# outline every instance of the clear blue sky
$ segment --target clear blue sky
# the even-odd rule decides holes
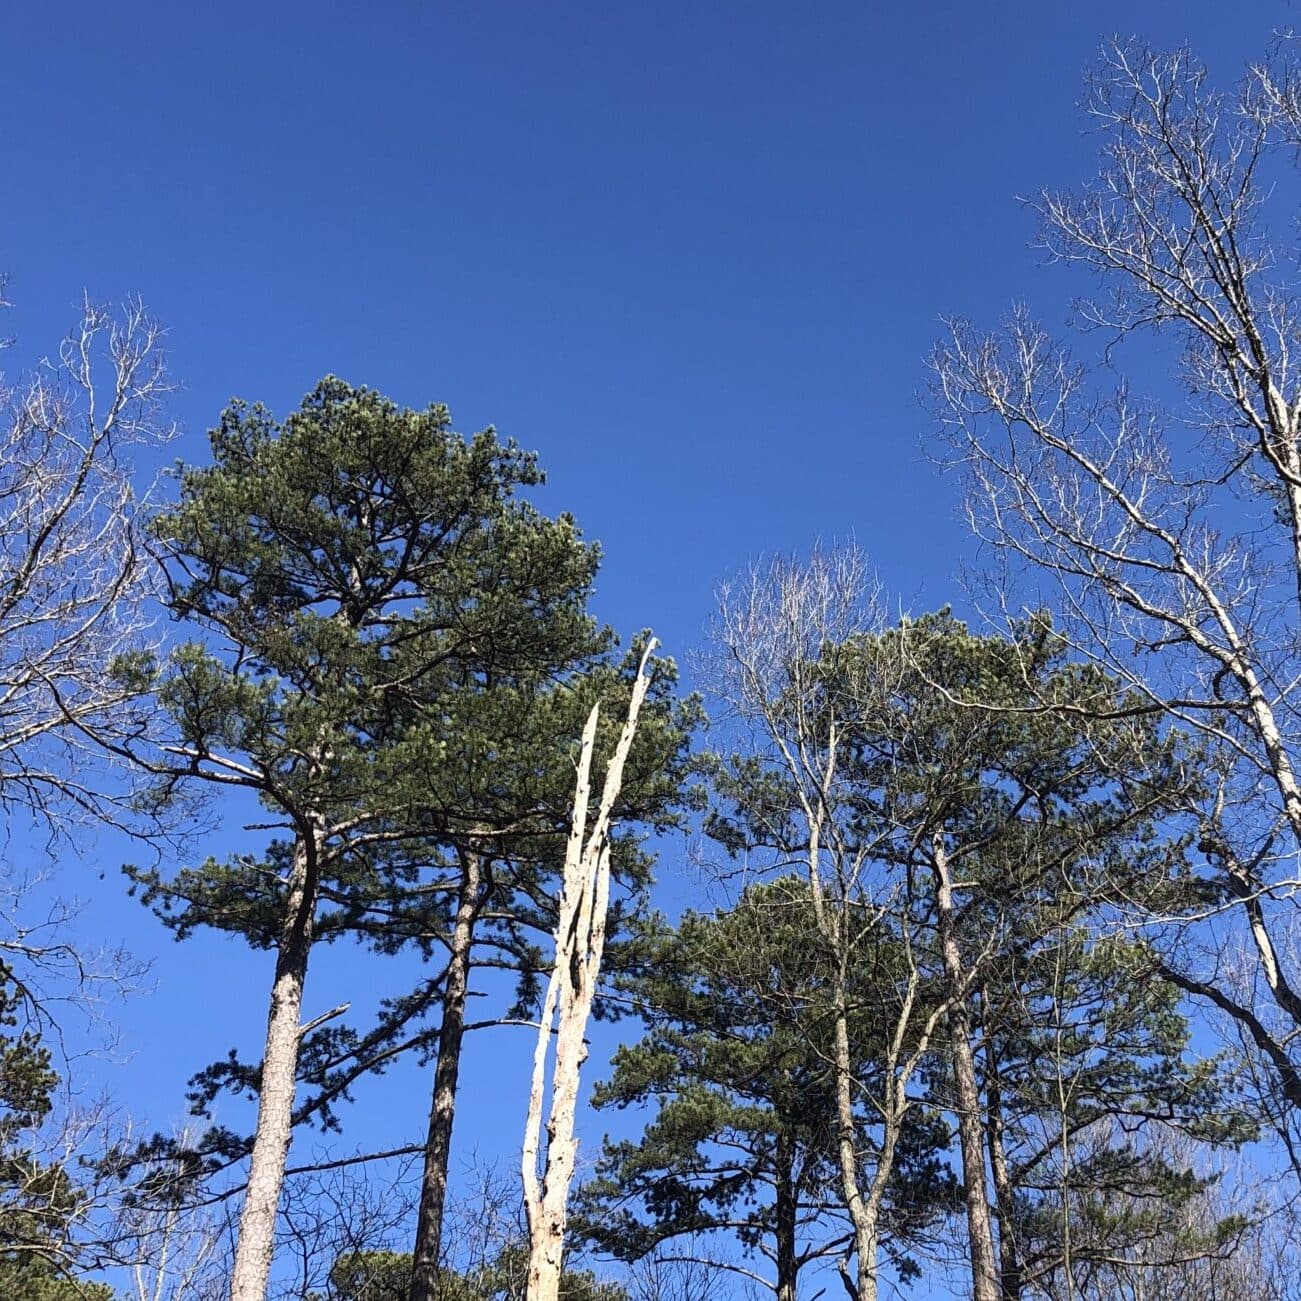
[[[698,639],[716,579],[754,554],[854,532],[901,601],[918,609],[948,600],[965,543],[952,489],[923,458],[923,358],[948,313],[991,319],[1016,298],[1040,304],[1051,323],[1065,315],[1061,284],[1028,247],[1033,225],[1012,196],[1088,176],[1093,146],[1075,109],[1082,69],[1106,34],[1138,32],[1159,46],[1190,40],[1221,77],[1232,78],[1298,10],[1284,1],[1135,0],[852,3],[375,0],[371,3],[8,4],[0,21],[1,259],[17,309],[5,324],[27,351],[53,346],[84,286],[97,298],[139,293],[169,328],[183,458],[204,457],[204,432],[233,393],[286,410],[326,371],[415,404],[444,400],[465,432],[489,424],[540,452],[552,480],[541,504],[571,511],[607,551],[598,611],[626,632],[651,624],[676,654]],[[119,897],[116,845],[104,844],[85,864],[86,928],[155,958],[159,993],[125,1010],[125,1100],[162,1125],[178,1115],[185,1076],[236,1041],[249,1047],[261,1030],[266,959],[214,941],[172,948],[146,913]],[[462,1134],[511,1147],[524,1100],[513,1085],[469,1093]],[[410,1079],[380,1122],[363,1116],[356,1137],[423,1128],[424,1083]],[[309,1013],[371,978],[337,954],[308,995]],[[500,1039],[479,1048],[470,1081],[497,1080],[524,1045]],[[671,845],[661,874],[678,870]]]

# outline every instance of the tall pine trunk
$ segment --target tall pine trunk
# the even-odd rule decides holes
[[[937,834],[933,842],[936,877],[936,919],[944,966],[951,1000],[947,1015],[963,1173],[963,1183],[968,1225],[973,1301],[998,1301],[998,1285],[985,1168],[980,1098],[967,1010],[966,976],[956,929],[952,875],[942,836]]]
[[[274,1252],[277,1215],[292,1132],[292,1119],[301,1034],[300,1021],[305,979],[313,936],[318,869],[324,838],[320,822],[314,820],[310,834],[300,832],[296,841],[269,1009],[259,1092],[258,1116],[231,1280],[231,1301],[264,1301]]]
[[[832,1063],[835,1088],[837,1153],[842,1196],[851,1225],[854,1247],[855,1269],[851,1276],[847,1260],[842,1259],[839,1266],[844,1286],[854,1301],[876,1301],[880,1192],[892,1158],[892,1129],[887,1121],[885,1141],[872,1193],[865,1198],[859,1176],[857,1146],[858,1128],[854,1110],[855,1073],[849,1034],[847,950],[843,912],[834,917],[829,914],[823,892],[820,865],[822,827],[819,816],[810,813],[808,819],[809,841],[809,876],[812,906],[819,934],[829,948],[835,963]]]
[[[1021,1301],[1021,1259],[1016,1247],[1016,1225],[1012,1219],[1012,1184],[1007,1169],[1007,1152],[1003,1146],[1003,1117],[991,1114],[986,1126],[989,1137],[989,1164],[994,1173],[994,1205],[998,1215],[998,1272],[999,1294],[1006,1301]]]
[[[1019,1301],[1022,1293],[1022,1268],[1019,1256],[1014,1218],[1013,1194],[1005,1147],[1001,1096],[996,1063],[989,1061],[986,1073],[986,1135],[995,1196],[995,1210],[998,1221],[998,1243],[1000,1295],[1003,1301]]]
[[[462,855],[463,873],[452,937],[424,1162],[408,1301],[434,1301],[438,1296],[443,1227],[457,1087],[462,1047],[475,923],[481,904],[483,866],[480,854],[469,850]]]
[[[795,1301],[798,1270],[797,1247],[797,1201],[794,1176],[794,1144],[788,1133],[782,1130],[777,1134],[776,1151],[775,1227],[776,1232],[776,1301]]]

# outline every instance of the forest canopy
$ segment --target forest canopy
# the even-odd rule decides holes
[[[325,374],[294,406],[266,376],[205,413],[206,451],[182,433],[163,327],[138,303],[86,306],[59,350],[0,378],[0,804],[7,824],[0,887],[0,1293],[17,1301],[709,1301],[888,1297],[1296,1301],[1301,1277],[1301,393],[1294,215],[1301,144],[1301,61],[1282,37],[1231,86],[1187,50],[1110,41],[1085,81],[1096,173],[1025,204],[1073,307],[1060,331],[1016,305],[994,326],[952,317],[927,360],[923,447],[937,483],[960,488],[972,555],[943,594],[903,600],[857,543],[790,542],[786,519],[751,505],[771,542],[716,574],[703,634],[674,645],[635,583],[631,621],[602,585],[619,564],[569,511],[574,448],[528,450],[529,430],[459,432],[448,406]],[[170,998],[149,1028],[188,1063],[188,1081],[151,1064],[152,1103],[127,1096],[113,1017]],[[663,478],[699,473],[642,438],[586,505],[607,523]],[[714,498],[747,492],[746,451],[734,440]],[[816,447],[788,437],[783,462],[791,495]],[[600,460],[618,411],[581,431],[582,457]],[[871,533],[866,483],[862,521],[822,517],[826,534]],[[704,529],[695,508],[657,522],[662,535]],[[151,992],[147,958],[175,942]],[[495,383],[513,393],[505,345]]]

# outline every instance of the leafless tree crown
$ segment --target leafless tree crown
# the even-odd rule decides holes
[[[24,374],[0,377],[0,806],[35,810],[52,833],[61,825],[55,812],[115,813],[112,794],[86,774],[104,769],[104,754],[97,751],[94,767],[78,759],[91,731],[132,727],[124,708],[131,694],[109,671],[119,655],[138,648],[147,625],[152,573],[141,548],[140,495],[132,479],[131,449],[166,441],[172,431],[162,412],[170,388],[161,351],[162,330],[137,301],[115,311],[86,300],[80,321],[55,353]]]
[[[1294,1109],[1301,1107],[1296,1051],[1301,1011],[1293,967],[1301,826],[1301,352],[1294,218],[1301,122],[1301,69],[1290,41],[1250,70],[1234,94],[1219,94],[1190,53],[1156,54],[1135,45],[1113,44],[1089,83],[1086,108],[1102,139],[1100,168],[1092,182],[1074,193],[1043,192],[1034,202],[1049,259],[1087,272],[1095,291],[1074,306],[1076,331],[1099,341],[1091,364],[1018,309],[993,333],[958,320],[933,356],[934,394],[950,461],[966,475],[970,521],[1009,570],[1047,579],[1068,637],[1132,688],[1133,708],[1163,715],[1202,738],[1207,776],[1205,798],[1190,811],[1204,868],[1243,929],[1255,964],[1246,990],[1222,976],[1222,933],[1186,928],[1174,932],[1166,974],[1237,1020]],[[1152,379],[1145,397],[1126,371]]]

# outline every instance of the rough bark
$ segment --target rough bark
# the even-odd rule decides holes
[[[776,1142],[775,1220],[776,1240],[776,1301],[796,1301],[798,1272],[797,1241],[797,1208],[794,1169],[793,1144],[788,1134],[779,1133]]]
[[[452,935],[422,1176],[421,1199],[418,1213],[409,1301],[436,1301],[452,1135],[471,963],[474,928],[481,902],[482,857],[471,850],[463,855],[463,878]]]
[[[264,1301],[274,1252],[277,1214],[291,1138],[298,1057],[301,1040],[301,1009],[315,914],[317,876],[324,835],[319,819],[307,831],[298,833],[286,905],[286,918],[280,941],[270,1002],[261,1076],[257,1122],[250,1158],[249,1173],[231,1278],[231,1301]]]

